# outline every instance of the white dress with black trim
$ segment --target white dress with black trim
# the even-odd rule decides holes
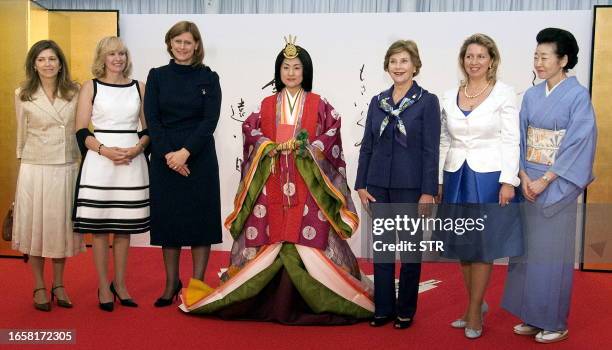
[[[128,164],[116,165],[109,159],[89,149],[83,161],[77,184],[77,192],[73,216],[75,232],[86,233],[106,233],[129,234],[143,233],[149,231],[150,214],[149,207],[149,177],[147,160],[142,152]],[[95,138],[107,147],[132,147],[138,143],[139,138],[137,133],[141,100],[138,82],[134,80],[128,84],[120,85],[104,83],[94,79],[94,95],[91,121],[93,125]]]

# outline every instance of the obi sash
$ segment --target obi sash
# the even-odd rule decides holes
[[[554,164],[556,155],[562,140],[566,132],[566,129],[558,130],[552,130],[539,128],[528,126],[527,135],[527,149],[526,160],[535,163],[550,166]]]

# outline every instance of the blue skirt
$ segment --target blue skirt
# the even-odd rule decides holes
[[[498,203],[501,185],[499,181],[500,172],[478,173],[471,169],[465,161],[459,170],[452,172],[444,171],[444,180],[443,203],[439,209],[439,218],[452,218],[456,222],[464,222],[468,219],[479,220],[482,224],[482,230],[474,230],[458,234],[457,230],[437,232],[437,237],[444,242],[444,250],[443,257],[469,261],[491,262],[496,259],[523,255],[523,241],[517,193],[511,204],[502,208]]]

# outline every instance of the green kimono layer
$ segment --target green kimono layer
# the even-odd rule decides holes
[[[309,275],[294,245],[290,243],[284,243],[279,254],[271,265],[253,277],[223,298],[219,300],[190,311],[192,313],[198,313],[211,314],[229,305],[246,300],[255,296],[263,290],[283,267],[287,272],[293,284],[309,307],[316,313],[331,313],[359,318],[368,318],[372,316],[371,312],[339,296]]]

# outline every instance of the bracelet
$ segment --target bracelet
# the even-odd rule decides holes
[[[143,152],[144,152],[146,148],[145,147],[141,142],[139,142],[135,145],[138,146],[140,146]]]
[[[540,178],[543,180],[547,183],[550,183],[551,180],[548,176],[544,175]]]
[[[101,155],[101,148],[105,145],[101,143],[100,143],[98,147],[97,153],[100,155]]]

